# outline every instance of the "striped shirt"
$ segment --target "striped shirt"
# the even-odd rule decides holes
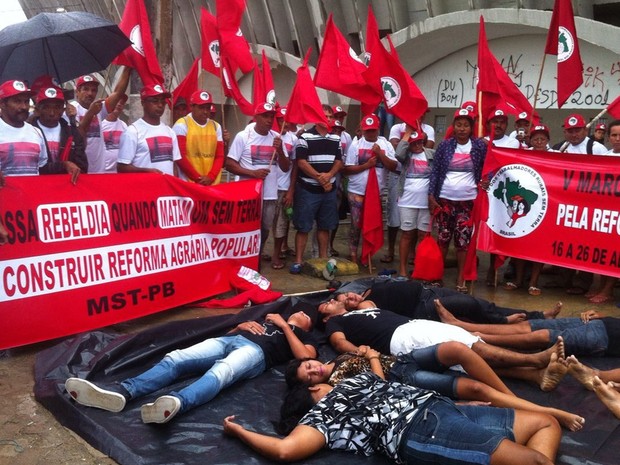
[[[297,160],[306,160],[316,172],[321,173],[329,172],[332,168],[335,162],[342,160],[342,151],[341,147],[340,136],[335,134],[327,134],[323,136],[318,133],[315,127],[301,134],[299,139],[295,154]],[[318,181],[308,176],[300,169],[297,179],[297,182],[308,191],[318,193],[324,192]],[[332,177],[330,182],[334,183],[336,177]]]

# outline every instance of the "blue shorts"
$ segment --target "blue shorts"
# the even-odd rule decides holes
[[[554,344],[559,336],[563,336],[565,347],[566,355],[586,355],[601,356],[605,355],[609,342],[608,335],[604,323],[598,320],[593,320],[584,324],[580,318],[560,318],[556,319],[528,320],[532,331],[541,330],[548,330],[550,338],[550,345]]]
[[[427,402],[414,417],[404,435],[399,448],[399,456],[405,463],[414,465],[439,464],[490,464],[490,457],[503,439],[515,440],[513,427],[515,415],[514,410],[510,409],[482,406],[462,405],[457,406],[447,399],[437,398]]]
[[[293,213],[293,222],[295,229],[303,233],[308,233],[313,229],[315,220],[317,224],[317,228],[321,230],[333,230],[337,228],[339,221],[337,199],[337,189],[333,188],[330,192],[318,193],[313,193],[308,191],[298,184],[295,189]]]
[[[435,391],[444,396],[456,398],[456,384],[459,377],[457,373],[450,370],[439,362],[437,355],[438,344],[421,349],[417,349],[407,354],[399,355],[388,375],[390,381],[396,381],[405,384],[421,388]]]

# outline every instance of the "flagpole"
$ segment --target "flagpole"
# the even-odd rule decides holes
[[[538,93],[539,91],[545,64],[547,54],[545,53],[544,52],[539,75],[534,94],[534,99],[532,113],[530,116],[530,133],[532,129],[532,124],[534,119],[534,115],[536,111],[537,106],[536,108],[538,97]]]
[[[478,108],[477,107],[478,115],[478,137],[482,137],[484,136],[482,120],[483,119],[482,110],[482,91],[478,92],[477,100],[477,104]]]

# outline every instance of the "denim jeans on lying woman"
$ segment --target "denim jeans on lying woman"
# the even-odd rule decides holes
[[[207,402],[213,398],[223,389],[239,380],[253,378],[264,372],[266,367],[264,353],[258,345],[239,335],[233,335],[207,339],[186,349],[178,350],[169,353],[156,365],[139,376],[125,380],[121,384],[130,394],[132,399],[151,393],[169,385],[181,378],[202,373],[200,378],[177,392],[173,391],[169,394],[181,399],[181,413]]]

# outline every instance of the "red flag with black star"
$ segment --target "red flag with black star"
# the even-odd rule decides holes
[[[377,253],[383,246],[384,239],[383,232],[383,224],[381,202],[381,198],[375,166],[368,170],[368,179],[362,208],[361,223],[362,246],[361,255],[361,260],[362,264],[367,265],[373,255]]]
[[[132,45],[123,51],[113,62],[118,65],[124,65],[135,69],[138,73],[144,85],[148,85],[163,84],[163,77],[152,40],[151,31],[147,14],[146,9],[142,0],[128,0],[126,4],[125,9],[119,27],[131,41]]]
[[[206,8],[202,7],[201,10],[201,49],[202,69],[216,76],[220,77],[220,45],[216,19]]]
[[[583,65],[580,54],[571,0],[556,0],[555,3],[544,53],[557,56],[557,97],[558,109],[562,106],[570,96],[583,82]]]
[[[232,65],[238,66],[243,73],[249,73],[254,67],[254,60],[251,54],[249,46],[240,29],[244,10],[246,5],[245,0],[216,0],[216,19],[219,36],[220,54],[221,57],[226,56]]]

